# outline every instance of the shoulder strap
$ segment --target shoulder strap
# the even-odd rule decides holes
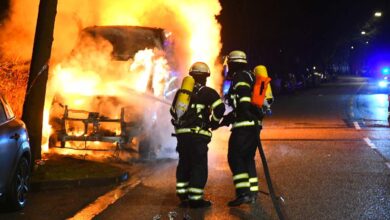
[[[193,93],[197,95],[205,86],[200,84],[197,84],[194,86]]]
[[[254,84],[255,80],[253,74],[250,72],[246,70],[242,71],[245,72],[249,77],[252,84]]]

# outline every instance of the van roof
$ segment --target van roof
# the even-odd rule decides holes
[[[88,27],[82,30],[81,35],[81,40],[86,35],[90,37],[97,38],[101,37],[102,38],[109,41],[113,46],[113,57],[118,60],[127,60],[130,58],[134,57],[135,53],[141,50],[158,48],[156,49],[164,50],[165,34],[163,29],[159,28],[148,27],[134,26],[91,26],[93,27]]]

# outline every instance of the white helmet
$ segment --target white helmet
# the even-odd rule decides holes
[[[189,75],[192,76],[203,76],[207,77],[210,76],[210,70],[207,64],[203,62],[195,62],[191,67],[189,71]]]
[[[247,63],[247,59],[246,54],[242,51],[237,50],[230,52],[228,56],[228,63],[245,63],[245,64]]]

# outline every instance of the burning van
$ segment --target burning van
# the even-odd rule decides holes
[[[167,117],[168,108],[176,88],[176,76],[173,63],[171,46],[172,42],[169,38],[169,34],[162,29],[145,27],[129,26],[93,26],[82,30],[77,45],[67,59],[58,63],[53,69],[48,85],[51,104],[48,116],[48,123],[50,127],[49,147],[56,147],[74,149],[93,149],[97,150],[108,149],[106,143],[111,143],[115,150],[125,150],[136,152],[143,157],[155,156],[160,149],[164,138],[169,138],[170,132],[166,130],[165,122],[169,121]],[[164,134],[159,133],[164,130]]]

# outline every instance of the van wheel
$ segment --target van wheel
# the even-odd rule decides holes
[[[56,134],[52,134],[51,136],[50,134],[49,141],[49,148],[51,148],[56,147],[57,141],[57,136]]]
[[[12,210],[19,210],[23,208],[24,208],[26,201],[27,201],[26,196],[29,189],[30,171],[30,167],[28,162],[26,158],[22,157],[19,162],[18,166],[12,180],[7,196],[7,203],[9,204],[9,208]]]

